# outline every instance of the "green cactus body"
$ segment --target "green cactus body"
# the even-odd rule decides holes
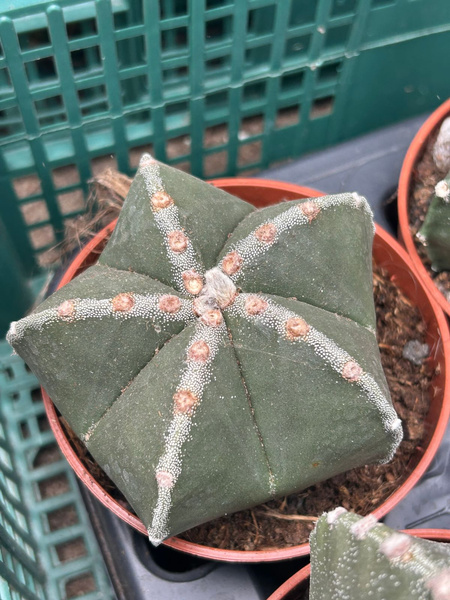
[[[395,531],[379,523],[371,516],[362,518],[340,507],[327,514],[322,515],[310,537],[311,559],[310,600],[360,600],[365,597],[374,600],[448,600],[450,596],[450,544],[439,543],[412,537]]]
[[[48,299],[33,314],[11,325],[8,339],[16,351],[27,361],[71,426],[148,526],[150,540],[155,543],[200,523],[306,487],[342,471],[369,462],[390,460],[402,436],[401,424],[391,404],[376,344],[371,272],[372,217],[366,201],[355,193],[287,203],[257,211],[250,205],[188,175],[158,163],[145,154],[113,234],[97,263]]]
[[[450,172],[445,179],[439,182],[436,186],[434,195],[426,215],[424,223],[417,235],[418,239],[424,244],[428,256],[432,263],[433,270],[437,271],[450,270]]]

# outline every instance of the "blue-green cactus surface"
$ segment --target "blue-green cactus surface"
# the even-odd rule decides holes
[[[410,536],[391,529],[376,521],[372,515],[362,518],[340,507],[320,517],[310,537],[311,559],[310,600],[361,600],[365,598],[372,600],[448,600],[450,596],[450,544],[439,543]]]
[[[436,185],[435,192],[426,215],[423,225],[417,235],[418,239],[423,243],[428,256],[432,264],[432,268],[436,271],[450,270],[450,172],[446,177]]]
[[[154,543],[210,519],[290,493],[364,463],[390,460],[402,436],[402,426],[392,407],[375,337],[371,255],[374,227],[367,201],[355,193],[282,203],[258,211],[245,202],[144,155],[113,234],[97,263],[45,301],[33,314],[12,325],[7,339],[34,371],[67,421],[144,521]]]

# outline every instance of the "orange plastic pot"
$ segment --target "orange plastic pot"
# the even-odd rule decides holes
[[[385,268],[398,286],[419,308],[428,327],[428,337],[427,342],[430,346],[433,365],[439,373],[434,381],[429,413],[427,418],[426,437],[411,459],[412,472],[399,488],[373,513],[380,519],[401,500],[417,482],[432,460],[444,433],[450,410],[450,387],[448,375],[450,371],[450,358],[444,355],[444,346],[449,343],[449,332],[445,316],[423,287],[418,281],[407,255],[397,242],[382,229],[377,227],[373,252],[377,264]],[[282,201],[324,195],[316,190],[282,182],[251,179],[218,179],[211,183],[251,203],[257,207],[262,207]],[[43,391],[45,406],[49,420],[59,446],[77,475],[97,498],[123,520],[141,532],[147,534],[145,526],[139,518],[124,508],[106,492],[87,470],[71,446],[62,428],[54,406],[47,394]],[[205,558],[230,562],[256,562],[284,560],[309,554],[309,544],[303,544],[288,548],[253,551],[241,551],[213,548],[173,537],[163,543],[173,548]],[[63,286],[88,267],[95,263],[108,235],[115,227],[115,221],[103,229],[83,248],[68,268],[59,286]]]
[[[450,304],[434,283],[423,263],[417,251],[410,228],[408,211],[410,199],[410,193],[413,183],[413,175],[416,165],[423,155],[430,135],[439,128],[443,120],[450,115],[450,98],[433,112],[419,130],[410,145],[403,163],[400,175],[398,193],[398,206],[399,234],[406,248],[418,276],[432,297],[450,317]]]
[[[309,587],[309,582],[312,565],[308,564],[292,576],[271,595],[267,600],[300,600]],[[438,529],[412,529],[410,530],[404,530],[404,533],[432,541],[450,543],[450,531]]]

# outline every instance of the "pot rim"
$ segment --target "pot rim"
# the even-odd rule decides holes
[[[284,600],[288,593],[295,591],[310,578],[311,570],[311,564],[308,564],[293,575],[288,579],[278,588],[273,592],[267,600]],[[450,530],[442,529],[411,529],[407,530],[400,530],[404,533],[413,536],[432,541],[450,543]]]
[[[372,513],[378,520],[390,511],[410,490],[418,481],[429,465],[443,437],[450,411],[450,353],[444,354],[444,348],[446,344],[450,345],[450,334],[445,316],[424,287],[414,277],[410,259],[402,247],[385,231],[377,225],[374,242],[374,252],[379,248],[385,248],[392,265],[392,253],[400,260],[401,266],[416,291],[418,285],[428,315],[434,322],[442,344],[442,353],[445,365],[442,369],[442,380],[440,384],[443,388],[442,404],[434,431],[422,456],[408,477],[398,489]],[[46,412],[58,445],[76,474],[96,497],[117,516],[142,533],[147,534],[146,528],[140,519],[123,507],[107,493],[87,470],[70,444],[62,428],[53,403],[43,388],[42,391]],[[263,562],[284,560],[309,554],[309,544],[305,543],[287,548],[247,551],[215,548],[187,541],[174,536],[162,542],[167,546],[203,558],[227,562]],[[236,178],[222,178],[211,181],[215,185],[233,193],[233,188],[258,188],[281,191],[292,198],[323,196],[322,192],[301,186],[271,180]],[[81,249],[66,271],[59,285],[58,289],[74,278],[86,260],[114,228],[117,219],[105,227]]]
[[[418,276],[432,297],[446,313],[450,316],[450,304],[439,290],[430,276],[421,259],[417,251],[409,225],[408,207],[409,203],[409,192],[412,181],[413,170],[426,144],[431,133],[440,123],[445,117],[450,116],[450,97],[432,113],[423,124],[413,139],[408,149],[400,172],[398,192],[398,205],[399,235],[405,246]]]

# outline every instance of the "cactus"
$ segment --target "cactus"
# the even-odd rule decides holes
[[[440,171],[446,172],[450,170],[450,117],[447,117],[442,123],[440,130],[433,148],[432,155],[435,164]]]
[[[448,600],[450,596],[450,544],[439,543],[412,537],[395,531],[381,524],[371,515],[362,518],[340,507],[320,517],[310,537],[311,559],[310,600],[360,600],[365,597],[374,600]]]
[[[49,298],[31,315],[11,325],[7,340],[32,368],[69,424],[126,497],[148,528],[150,541],[157,543],[202,522],[290,493],[360,464],[389,461],[401,439],[403,430],[390,401],[376,343],[371,271],[372,215],[365,199],[353,193],[279,204],[259,210],[239,199],[144,155],[112,236],[98,262]]]
[[[433,270],[437,271],[450,270],[450,171],[444,180],[440,181],[435,188],[435,193],[428,209],[423,225],[417,235],[417,238],[423,243],[428,256],[431,261]]]

